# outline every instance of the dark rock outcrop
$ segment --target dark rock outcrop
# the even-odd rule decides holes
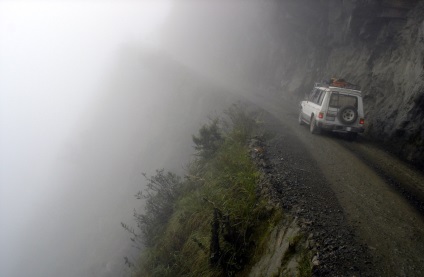
[[[367,124],[366,134],[371,138],[384,143],[394,152],[407,160],[420,166],[424,166],[424,1],[397,1],[393,0],[369,1],[327,1],[314,1],[313,6],[307,5],[307,1],[282,1],[278,13],[281,26],[293,26],[285,29],[290,39],[284,42],[286,51],[279,74],[274,82],[279,82],[283,90],[299,96],[309,91],[314,81],[332,77],[341,77],[361,86],[364,95]]]

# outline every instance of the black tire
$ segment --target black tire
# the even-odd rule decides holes
[[[338,118],[340,122],[347,125],[351,125],[355,123],[358,117],[358,113],[356,108],[352,106],[345,106],[341,108],[338,113]]]
[[[312,116],[310,122],[310,132],[313,134],[318,134],[320,133],[320,129],[317,125],[316,123],[315,116]]]
[[[298,121],[299,125],[304,125],[305,124],[303,120],[302,111],[303,110],[300,110],[299,117],[298,116]]]

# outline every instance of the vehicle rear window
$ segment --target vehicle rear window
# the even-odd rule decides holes
[[[358,100],[356,96],[342,94],[336,93],[332,93],[331,97],[330,98],[329,106],[335,108],[340,108],[344,106],[354,106],[356,109]]]

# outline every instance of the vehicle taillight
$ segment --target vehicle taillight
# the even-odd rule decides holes
[[[323,112],[319,112],[318,118],[322,119],[324,117],[324,113]]]
[[[360,118],[359,123],[359,124],[363,125],[365,122],[364,118]]]

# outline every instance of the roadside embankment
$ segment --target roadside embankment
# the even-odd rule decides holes
[[[134,215],[138,228],[134,229],[123,223],[123,227],[132,235],[131,239],[135,244],[140,243],[144,245],[144,250],[139,259],[127,262],[134,276],[267,276],[264,272],[275,274],[294,274],[300,276],[312,276],[312,255],[307,247],[307,237],[301,233],[297,218],[283,214],[280,203],[271,197],[269,184],[256,163],[261,161],[262,151],[259,147],[260,140],[251,138],[261,136],[259,113],[249,111],[239,104],[230,107],[222,118],[215,119],[203,126],[193,138],[196,151],[195,159],[187,168],[185,179],[180,178],[174,174],[159,170],[155,176],[146,177],[148,190],[139,192],[136,196],[146,201],[145,211]]]

